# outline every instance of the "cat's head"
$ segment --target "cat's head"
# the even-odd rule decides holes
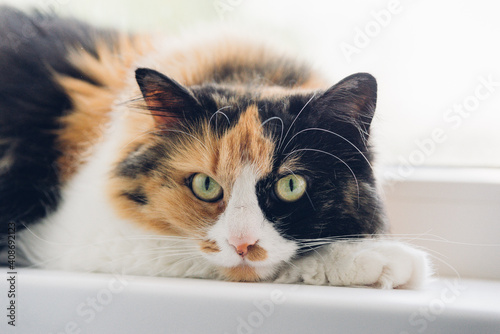
[[[301,90],[213,84],[185,87],[154,70],[137,69],[136,78],[147,107],[155,122],[155,130],[144,136],[118,163],[115,172],[115,195],[127,217],[162,234],[193,238],[202,256],[219,268],[222,275],[231,280],[252,281],[271,278],[282,264],[314,248],[324,238],[358,236],[377,233],[384,229],[383,212],[375,189],[368,135],[376,104],[376,80],[369,74],[355,74],[324,91]]]

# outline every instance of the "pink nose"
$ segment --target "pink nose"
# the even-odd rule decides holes
[[[235,249],[236,253],[242,257],[245,257],[248,253],[250,247],[256,244],[258,240],[254,239],[256,238],[242,237],[244,238],[229,238],[228,240],[229,244],[233,246]]]

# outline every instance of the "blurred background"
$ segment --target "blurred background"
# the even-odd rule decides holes
[[[348,75],[357,72],[371,72],[379,81],[378,111],[373,128],[373,136],[379,152],[379,164],[386,166],[405,166],[409,169],[422,166],[484,167],[489,168],[500,167],[500,36],[499,3],[491,0],[443,0],[439,1],[381,0],[322,1],[260,0],[143,0],[139,1],[97,0],[0,0],[4,4],[10,4],[22,8],[35,8],[73,16],[102,25],[132,31],[162,31],[173,33],[204,24],[228,22],[252,31],[260,31],[295,50],[298,56],[308,59],[334,83]]]

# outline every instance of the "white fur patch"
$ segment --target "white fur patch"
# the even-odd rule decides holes
[[[268,277],[275,273],[281,263],[290,259],[295,253],[298,247],[294,242],[283,238],[265,217],[258,203],[256,192],[257,175],[251,166],[245,166],[235,182],[225,211],[207,234],[208,238],[216,242],[221,252],[206,254],[205,257],[216,265],[224,267],[234,267],[242,265],[248,265],[255,268],[258,275],[262,278]],[[248,238],[257,240],[259,246],[267,251],[267,259],[260,261],[251,261],[238,255],[228,240],[233,238]]]
[[[317,285],[356,286],[370,286],[388,289],[393,288],[419,288],[432,274],[431,265],[426,253],[401,242],[383,239],[364,239],[357,241],[338,241],[323,247],[305,257],[294,261],[291,266],[282,271],[275,282],[282,283],[295,283],[300,282]]]
[[[107,127],[108,131],[102,143],[98,144],[95,151],[90,159],[64,188],[62,194],[63,199],[57,211],[29,229],[19,233],[19,251],[30,262],[45,268],[81,271],[95,271],[156,276],[199,277],[214,277],[214,268],[201,256],[197,242],[193,240],[173,237],[163,237],[141,228],[136,224],[120,218],[115,214],[106,195],[106,185],[116,154],[121,148],[125,134],[123,120],[119,113],[114,113],[111,126]]]

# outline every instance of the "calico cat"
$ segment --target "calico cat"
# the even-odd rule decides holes
[[[95,28],[74,20],[39,13],[27,14],[5,7],[0,12],[0,222],[3,234],[16,223],[17,254],[31,264],[42,268],[249,281],[303,282],[312,284],[367,285],[386,287],[414,287],[422,283],[429,273],[426,254],[409,246],[383,237],[388,228],[371,166],[372,154],[368,139],[376,102],[376,81],[370,74],[356,73],[330,87],[322,76],[305,63],[269,45],[226,34],[195,39],[126,34]]]

